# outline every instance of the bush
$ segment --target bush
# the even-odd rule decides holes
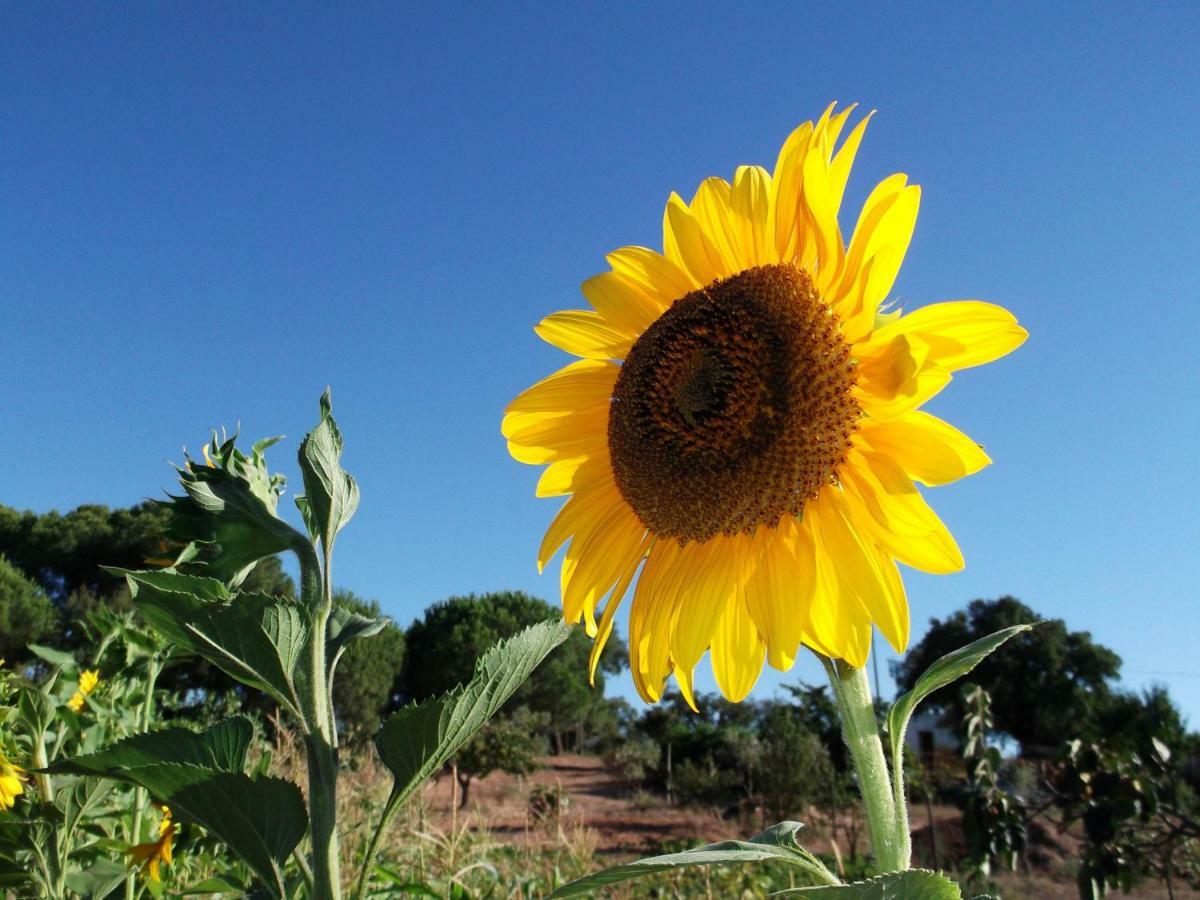
[[[0,657],[14,661],[23,660],[27,656],[26,645],[32,642],[38,642],[56,629],[57,613],[49,598],[39,586],[29,579],[0,555]]]
[[[612,748],[604,757],[605,767],[629,787],[635,788],[643,785],[660,762],[661,754],[659,747],[651,739],[635,737]]]

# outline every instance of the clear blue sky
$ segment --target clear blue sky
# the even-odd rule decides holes
[[[0,428],[0,503],[43,511],[93,502],[125,506],[171,486],[167,460],[204,441],[208,427],[241,423],[246,437],[287,434],[274,462],[293,477],[295,444],[314,420],[319,392],[330,383],[364,504],[340,543],[335,580],[379,601],[404,624],[432,601],[457,593],[517,587],[557,601],[557,575],[537,576],[534,550],[558,503],[533,498],[537,470],[510,461],[497,428],[504,404],[565,359],[530,330],[545,313],[582,304],[577,284],[604,268],[603,253],[627,243],[659,245],[662,207],[670,189],[689,194],[702,177],[752,162],[771,164],[786,133],[834,99],[877,108],[844,207],[854,212],[874,182],[899,169],[925,187],[915,240],[894,293],[910,305],[965,296],[992,299],[1015,311],[1032,335],[1020,352],[962,376],[930,407],[984,443],[997,462],[981,475],[931,494],[968,556],[965,573],[939,578],[907,573],[915,631],[973,598],[1012,594],[1119,651],[1130,688],[1161,680],[1200,727],[1198,425],[1200,138],[1200,8],[1193,4],[983,5],[724,5],[544,4],[498,7],[435,5],[10,4],[0,15]],[[782,679],[769,676],[756,691],[768,696]]]

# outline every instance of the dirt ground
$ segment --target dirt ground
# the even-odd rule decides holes
[[[425,789],[426,810],[441,827],[472,820],[485,824],[497,840],[545,844],[563,839],[558,830],[539,823],[529,812],[528,797],[537,785],[555,791],[567,799],[565,811],[557,820],[565,835],[586,834],[597,854],[615,861],[661,852],[663,847],[697,840],[712,841],[749,836],[769,824],[755,810],[724,818],[719,811],[667,805],[661,797],[631,790],[620,784],[596,757],[567,754],[543,759],[543,768],[524,779],[498,773],[472,783],[466,810],[453,811],[452,798],[457,797],[452,778],[442,777]],[[996,874],[995,880],[1005,900],[1075,900],[1078,896],[1074,881],[1074,864],[1079,844],[1075,837],[1034,826],[1029,849],[1017,872]],[[928,809],[919,805],[912,810],[914,864],[932,868],[948,868],[962,855],[963,845],[959,811],[952,807],[934,806],[932,828],[938,850],[935,858]],[[831,852],[828,828],[815,825],[804,844],[821,854]],[[1168,897],[1164,885],[1143,885],[1126,896],[1140,900]],[[1200,892],[1177,886],[1175,897],[1200,900]],[[866,834],[860,838],[860,852],[867,851]],[[846,852],[844,834],[840,851]]]

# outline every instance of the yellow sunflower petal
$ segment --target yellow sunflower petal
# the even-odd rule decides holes
[[[983,364],[1003,356],[1020,346],[1028,336],[1027,331],[1019,325],[1012,313],[1002,307],[981,301],[966,300],[931,304],[907,314],[884,327],[871,338],[872,342],[892,340],[896,336],[915,336],[929,347],[930,359],[943,369],[953,371]]]
[[[930,363],[930,349],[914,336],[900,334],[885,342],[873,341],[869,344],[855,346],[855,352],[859,354],[858,380],[852,392],[868,416],[883,420],[895,419],[908,414],[940,392],[951,381],[950,371]]]
[[[577,534],[589,532],[609,514],[619,506],[624,506],[624,502],[610,478],[596,483],[594,489],[570,497],[552,521],[543,539],[538,556],[539,573],[566,541]]]
[[[564,557],[561,573],[561,589],[564,617],[569,621],[578,621],[581,612],[585,615],[589,634],[594,637],[596,630],[594,612],[597,604],[629,568],[632,561],[640,557],[645,529],[628,506],[622,503],[614,503],[588,531],[581,530],[573,539]]]
[[[720,250],[706,232],[701,223],[679,196],[673,193],[667,202],[667,226],[672,238],[670,245],[664,248],[668,256],[689,273],[697,283],[703,285],[733,273]]]
[[[640,552],[627,570],[623,573],[613,589],[605,606],[589,658],[589,684],[594,687],[597,668],[605,646],[612,632],[614,618],[632,581],[643,561],[647,542],[643,541]]]
[[[535,328],[535,332],[544,340],[554,346],[580,357],[599,360],[624,359],[636,338],[633,333],[616,326],[598,312],[587,310],[570,310],[554,313],[544,318]]]
[[[874,525],[872,532],[875,541],[887,550],[890,555],[916,569],[934,574],[947,574],[959,571],[964,567],[963,557],[953,537],[937,515],[927,504],[911,480],[894,461],[880,454],[854,451],[851,455],[852,463],[842,474],[844,481],[860,501]]]
[[[736,171],[730,197],[731,211],[737,227],[737,250],[740,269],[770,264],[780,261],[775,248],[774,223],[771,207],[771,176],[759,166],[740,166]]]
[[[981,447],[965,434],[946,422],[926,412],[915,411],[893,421],[879,422],[870,419],[864,420],[859,435],[871,448],[894,459],[909,476],[928,486],[942,485],[979,471],[990,464],[991,460]]]
[[[603,453],[607,447],[608,407],[595,407],[564,416],[546,417],[527,425],[525,419],[508,437],[509,452],[518,461],[534,464],[539,464]]]
[[[814,127],[812,122],[805,122],[791,133],[781,148],[772,177],[772,208],[774,220],[777,257],[782,260],[794,259],[798,255],[807,217],[801,202],[803,187],[803,173],[804,161],[810,151]]]
[[[610,462],[607,451],[591,456],[570,458],[556,461],[549,464],[540,476],[535,492],[537,497],[553,497],[577,492],[585,488],[598,478],[611,478]]]
[[[674,540],[657,541],[650,551],[637,585],[630,614],[630,655],[631,673],[640,696],[648,702],[656,702],[661,696],[664,683],[671,670],[670,655],[670,621],[678,585],[686,566],[679,565],[683,550]]]
[[[749,694],[761,674],[765,647],[755,623],[749,612],[743,594],[739,591],[727,606],[718,624],[712,639],[710,656],[714,677],[723,695],[732,702],[740,702]]]
[[[830,190],[833,198],[835,209],[840,210],[841,204],[854,160],[870,120],[874,114],[872,110],[856,126],[833,158],[830,167]],[[847,118],[856,106],[852,104],[846,111]]]
[[[673,618],[671,645],[672,659],[680,668],[691,671],[711,644],[718,623],[727,605],[740,591],[744,578],[744,543],[740,538],[718,539],[685,548],[685,557],[694,564],[685,573],[676,601],[677,608]]]
[[[582,409],[606,405],[610,400],[620,367],[610,362],[586,359],[574,362],[525,390],[507,406],[501,433],[508,437],[522,426],[539,420],[539,416],[551,417],[577,412]]]
[[[826,488],[817,499],[806,506],[806,513],[811,510],[815,523],[818,542],[828,556],[843,593],[857,598],[890,644],[900,653],[907,647],[910,627],[907,605],[903,596],[892,595],[893,582],[880,569],[878,558],[869,542],[856,528],[842,498],[834,488]]]
[[[664,306],[668,306],[676,300],[695,289],[698,285],[684,269],[667,257],[647,248],[635,246],[627,246],[607,255],[606,259],[613,271],[645,291],[653,298],[657,298]]]
[[[736,219],[732,208],[730,184],[721,178],[711,177],[701,182],[689,206],[690,212],[720,258],[719,270],[725,275],[746,267],[740,263],[740,224]],[[668,206],[665,234],[670,234],[677,249],[678,243],[675,239],[675,231],[670,219],[670,210]]]
[[[746,600],[748,611],[766,642],[768,663],[775,668],[785,672],[792,667],[801,644],[811,631],[809,616],[815,585],[812,545],[807,535],[798,532],[794,519],[786,516],[777,529],[760,529],[755,541],[756,558],[746,586]]]
[[[823,294],[830,288],[842,265],[843,247],[827,159],[820,154],[809,153],[804,163],[805,202],[809,211],[814,240],[813,249],[815,253],[802,255],[801,265],[813,273],[817,287]]]
[[[645,287],[613,271],[608,271],[590,278],[581,285],[583,295],[601,316],[614,327],[635,335],[641,333],[660,316],[668,304],[656,293],[649,292]]]

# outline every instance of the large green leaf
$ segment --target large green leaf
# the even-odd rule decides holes
[[[747,841],[733,840],[719,842],[686,851],[647,858],[623,865],[615,866],[570,882],[554,891],[551,898],[563,898],[589,894],[598,888],[627,881],[665,870],[684,867],[774,861],[779,861],[798,866],[817,879],[834,885],[838,880],[813,854],[799,846],[796,837],[803,824],[789,821],[775,825]]]
[[[344,444],[341,432],[331,414],[331,395],[328,387],[320,399],[320,419],[315,428],[305,437],[300,446],[298,456],[306,493],[296,501],[303,515],[311,537],[315,540],[320,539],[327,553],[331,552],[336,535],[351,519],[359,504],[359,489],[354,479],[342,469],[340,461]]]
[[[1006,628],[971,643],[938,659],[917,679],[912,690],[897,699],[888,712],[887,725],[893,760],[894,772],[902,772],[902,758],[904,737],[913,713],[920,702],[939,689],[946,686],[970,672],[984,659],[1011,638],[1034,627],[1028,623]]]
[[[195,779],[181,766],[171,766],[153,774],[160,787],[155,793],[163,797],[180,819],[197,823],[222,840],[256,872],[276,895],[285,896],[284,869],[288,859],[306,832],[308,819],[302,794],[296,784],[280,779],[268,777],[252,778],[243,774],[211,773],[201,779]],[[178,787],[165,794],[166,788],[177,783]]]
[[[888,874],[865,881],[851,884],[789,889],[778,892],[772,896],[801,895],[819,900],[962,900],[962,893],[958,885],[940,873],[916,869]]]
[[[307,612],[294,600],[257,594],[241,594],[224,602],[213,591],[212,584],[224,586],[217,580],[177,574],[125,570],[125,574],[136,605],[147,622],[186,651],[201,656],[241,682],[266,693],[304,722],[304,717],[295,682],[297,665],[308,645],[309,632]],[[198,593],[185,589],[196,584]]]
[[[254,727],[246,717],[233,717],[200,733],[175,727],[128,737],[97,753],[55,763],[47,771],[109,778],[146,789],[154,798],[170,806],[177,819],[201,825],[222,840],[249,864],[277,897],[283,894],[283,867],[306,831],[307,817],[301,792],[293,783],[269,777],[251,777],[243,773]]]
[[[572,628],[560,619],[553,619],[533,626],[493,647],[481,658],[471,681],[444,695],[401,709],[388,718],[376,740],[380,756],[395,778],[390,804],[400,803],[443,766],[500,708],[525,681],[546,656],[570,635]]]
[[[239,716],[227,719],[200,733],[183,728],[170,728],[131,736],[95,753],[53,763],[48,770],[52,774],[69,774],[106,777],[135,784],[142,784],[137,770],[166,763],[190,765],[218,772],[240,772],[244,769],[248,750],[253,739],[254,730],[250,719]]]

